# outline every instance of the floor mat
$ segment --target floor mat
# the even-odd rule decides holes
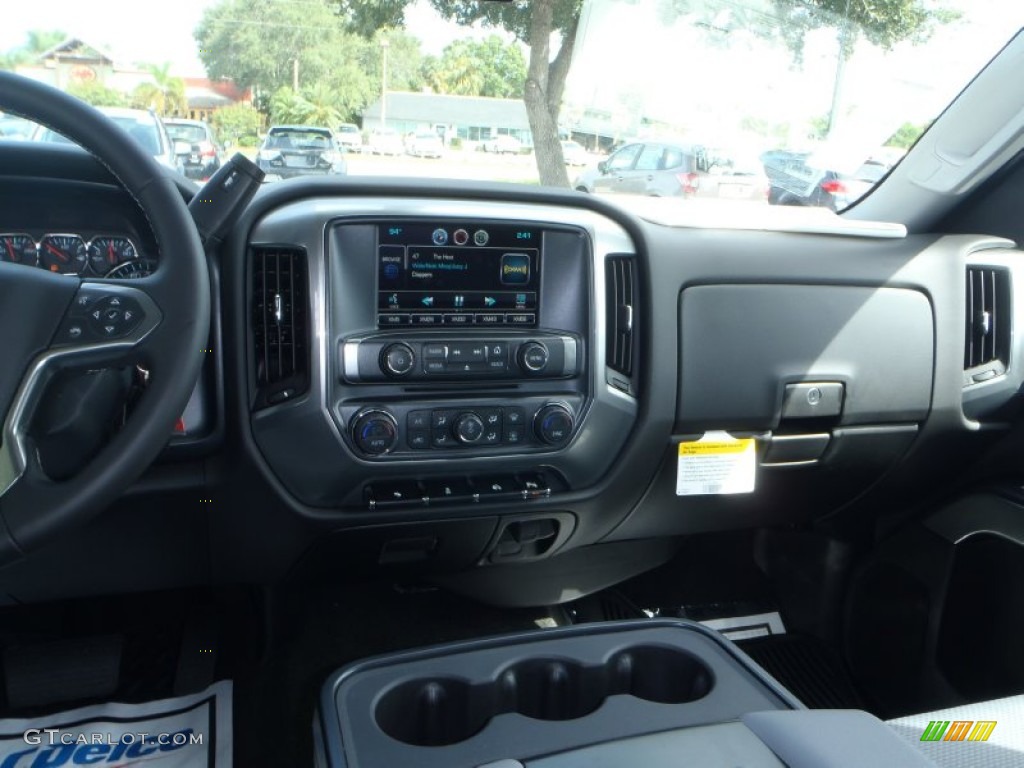
[[[39,766],[89,765],[126,767],[140,762],[151,768],[231,768],[233,748],[232,719],[232,685],[230,681],[221,681],[198,693],[143,703],[107,703],[26,718],[0,719],[0,764],[5,768],[27,768]]]
[[[780,635],[737,642],[738,646],[810,708],[845,708],[864,709],[864,704],[841,657],[830,646],[815,638],[797,635]]]

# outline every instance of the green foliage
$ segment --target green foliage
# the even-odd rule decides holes
[[[515,0],[511,2],[482,2],[478,0],[430,0],[431,4],[439,14],[451,21],[467,26],[479,24],[505,30],[512,33],[518,40],[529,44],[531,23],[533,18],[534,8],[538,3]],[[552,32],[564,32],[574,28],[582,10],[583,0],[551,0],[552,12]]]
[[[445,48],[440,59],[432,62],[426,78],[433,89],[441,93],[506,98],[521,98],[526,75],[526,64],[519,46],[514,43],[506,43],[499,35],[492,35],[482,41],[467,38],[454,41]]]
[[[255,86],[259,90],[258,107],[270,113],[276,123],[280,114],[314,116],[327,120],[328,125],[352,120],[380,90],[382,62],[381,40],[388,41],[388,89],[393,90],[419,90],[423,83],[419,40],[403,31],[384,29],[367,38],[355,35],[340,14],[337,4],[322,0],[223,0],[207,9],[195,31],[201,58],[211,78],[230,78],[243,87]],[[299,91],[288,96],[278,94],[284,88],[292,91],[297,59]]]
[[[68,36],[61,30],[42,30],[36,29],[28,31],[25,43],[15,47],[0,55],[0,69],[13,70],[18,66],[28,63],[40,54],[65,40]]]
[[[728,35],[731,31],[740,28],[750,30],[761,37],[782,39],[799,62],[802,57],[805,38],[808,31],[824,28],[837,29],[848,54],[857,39],[862,36],[875,46],[888,49],[901,42],[921,43],[927,40],[938,27],[959,18],[959,12],[940,6],[937,0],[757,0],[753,2],[723,4],[715,0],[661,0],[661,15],[667,23],[680,16],[691,16],[712,34]]]
[[[95,81],[72,83],[67,90],[69,94],[94,106],[124,107],[129,105],[129,100],[126,94]]]
[[[147,65],[143,68],[153,77],[153,81],[142,83],[136,87],[132,95],[132,105],[139,108],[152,109],[161,116],[184,114],[187,110],[187,101],[185,93],[185,85],[183,79],[170,75],[170,63],[165,63],[161,65]]]
[[[907,122],[900,126],[884,144],[886,146],[909,149],[927,129],[930,124],[929,122],[918,124]]]
[[[217,110],[211,117],[211,123],[221,140],[230,140],[234,143],[244,147],[243,140],[251,137],[254,143],[262,124],[262,117],[256,109],[247,104],[235,104]]]

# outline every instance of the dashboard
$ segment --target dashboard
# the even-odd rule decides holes
[[[447,186],[414,181],[327,179],[265,185],[210,258],[215,314],[204,371],[178,437],[109,515],[117,531],[96,527],[95,548],[131,538],[153,585],[209,579],[271,581],[290,573],[331,574],[342,568],[412,567],[432,574],[473,573],[447,585],[512,605],[560,602],[568,581],[579,593],[620,580],[667,556],[680,535],[836,520],[874,520],[876,506],[915,496],[924,478],[957,474],[963,458],[993,446],[1014,420],[1024,373],[1021,303],[1013,300],[1019,253],[1007,239],[971,235],[765,232],[675,226],[644,220],[593,196],[492,185]],[[54,178],[37,178],[5,197],[0,234],[26,234],[37,247],[48,234],[78,234],[87,246],[96,238],[127,237],[141,262],[159,253],[139,212],[90,165],[66,179],[55,163]],[[755,442],[757,480],[751,493],[679,493],[680,447],[718,430]],[[152,548],[172,538],[189,556],[169,561]],[[16,592],[30,600],[39,583],[31,580]],[[82,569],[80,589],[89,589],[89,569]],[[153,513],[134,514],[142,498]]]

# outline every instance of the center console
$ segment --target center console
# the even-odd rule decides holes
[[[721,635],[695,623],[670,619],[582,625],[467,642],[379,657],[350,665],[332,675],[323,687],[314,728],[317,764],[322,768],[367,768],[371,766],[416,766],[420,768],[573,768],[611,766],[745,768],[844,768],[868,764],[922,766],[931,764],[876,718],[859,711],[810,711]]]
[[[637,411],[632,329],[633,298],[617,296],[622,279],[608,281],[612,258],[619,276],[636,248],[620,225],[594,212],[552,206],[444,200],[335,199],[306,201],[277,209],[258,224],[252,235],[254,316],[257,324],[251,340],[256,392],[251,422],[254,438],[278,479],[303,503],[362,512],[408,512],[424,518],[449,507],[464,516],[498,503],[547,500],[598,483],[626,441]]]

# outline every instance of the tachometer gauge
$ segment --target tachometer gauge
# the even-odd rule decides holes
[[[91,269],[94,274],[104,276],[119,265],[137,259],[137,253],[134,245],[129,239],[122,237],[111,237],[103,236],[94,238],[88,246],[88,256]]]
[[[87,249],[84,240],[78,235],[49,234],[43,237],[39,245],[40,262],[42,266],[50,271],[65,274],[79,274],[83,272],[88,262]]]
[[[5,261],[32,266],[36,265],[38,257],[37,247],[33,238],[25,234],[11,234],[5,233],[0,235],[0,261]]]
[[[152,274],[157,269],[157,262],[147,259],[136,259],[134,260],[125,262],[108,271],[103,277],[113,279],[132,279],[146,277]]]

